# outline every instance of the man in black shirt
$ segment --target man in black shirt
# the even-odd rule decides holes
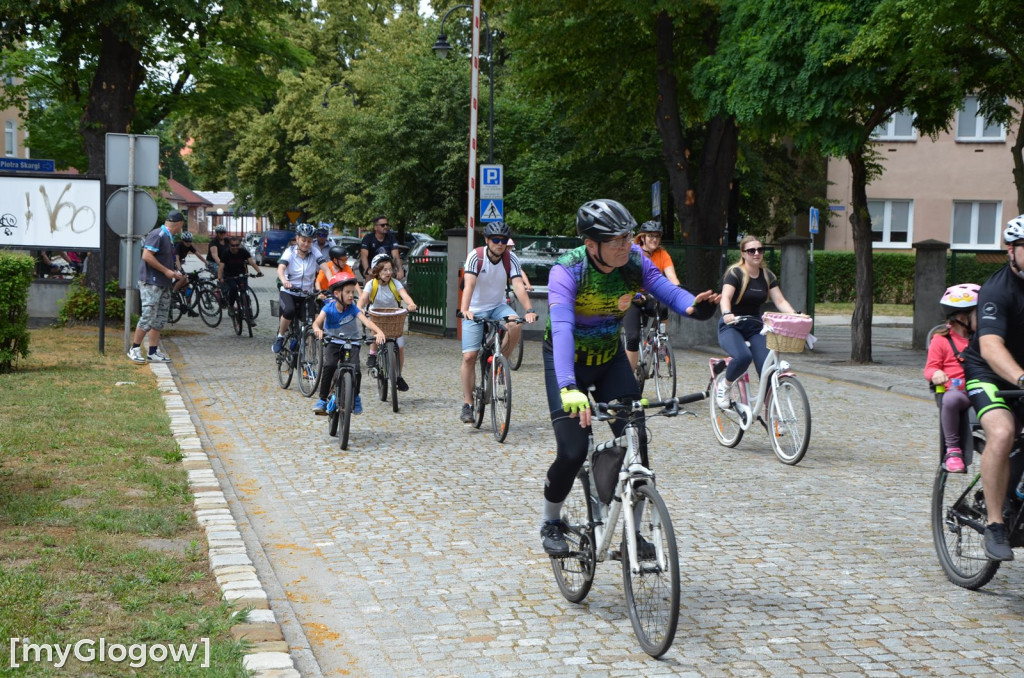
[[[367,234],[363,239],[360,246],[360,273],[365,278],[370,268],[370,261],[378,254],[388,254],[392,259],[396,280],[404,280],[404,268],[401,262],[397,239],[389,229],[389,224],[387,216],[378,216],[373,221],[374,225],[373,232]]]
[[[233,235],[228,241],[228,247],[220,249],[220,263],[218,271],[218,281],[227,291],[227,298],[229,313],[233,312],[235,298],[238,293],[245,293],[246,279],[237,276],[244,276],[247,272],[246,266],[250,265],[256,271],[257,277],[263,276],[262,272],[247,249],[241,246],[241,239]]]
[[[986,435],[985,451],[981,458],[981,475],[989,522],[984,532],[986,554],[991,560],[1006,561],[1014,558],[1003,521],[1002,512],[1010,481],[1009,453],[1019,426],[1015,425],[1014,414],[1004,399],[995,394],[1000,389],[1024,389],[1024,267],[1024,214],[1009,221],[1003,235],[1008,257],[1007,265],[992,275],[982,286],[978,300],[978,329],[962,355],[966,378],[966,390]]]

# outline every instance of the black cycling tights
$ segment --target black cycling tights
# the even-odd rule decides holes
[[[587,455],[590,429],[580,428],[579,418],[571,418],[562,410],[560,394],[554,370],[554,362],[550,344],[545,342],[543,353],[545,372],[545,384],[556,444],[556,458],[548,470],[544,493],[545,499],[553,503],[560,503],[568,496],[573,482]],[[591,385],[595,386],[594,398],[599,402],[608,402],[622,398],[638,399],[640,395],[625,353],[620,344],[619,352],[607,363],[599,367],[586,367],[577,365],[575,369],[576,382],[580,390],[585,394]],[[642,463],[647,464],[647,449],[644,425],[641,418],[640,450]],[[610,424],[614,436],[620,436],[626,425],[624,421],[615,421]],[[598,433],[596,442],[602,442],[606,439]]]

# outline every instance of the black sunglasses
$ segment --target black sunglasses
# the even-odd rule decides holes
[[[765,247],[759,247],[755,248],[748,248],[744,250],[745,253],[752,254],[763,254],[765,250]]]
[[[494,237],[490,237],[490,241],[495,244],[507,244],[510,238]]]

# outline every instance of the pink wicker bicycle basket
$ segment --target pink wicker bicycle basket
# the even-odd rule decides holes
[[[763,322],[772,329],[766,335],[766,343],[768,348],[777,352],[796,353],[802,352],[812,325],[812,320],[809,316],[795,315],[779,313],[765,313],[762,317]]]
[[[397,308],[395,309],[378,309],[380,310],[369,309],[367,312],[369,319],[380,328],[388,339],[396,339],[402,336],[407,315],[407,310],[403,308]]]

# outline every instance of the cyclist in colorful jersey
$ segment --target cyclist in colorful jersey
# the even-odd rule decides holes
[[[662,226],[656,221],[647,221],[641,225],[636,240],[643,252],[672,284],[680,286],[671,257],[665,248],[661,246]],[[636,299],[627,311],[623,323],[626,337],[626,353],[632,368],[635,369],[638,360],[642,318],[644,312],[653,315],[657,309],[660,318],[667,317],[665,308],[645,295]]]
[[[313,293],[316,278],[321,266],[326,264],[326,260],[316,255],[313,250],[314,228],[309,224],[299,224],[296,229],[296,243],[285,250],[278,261],[277,274],[281,287],[279,294],[280,313],[279,332],[272,348],[274,353],[280,352],[285,336],[296,313],[303,314],[309,296]]]
[[[641,397],[619,337],[621,321],[634,296],[643,288],[677,313],[704,320],[713,316],[718,298],[710,289],[696,296],[671,284],[631,240],[636,223],[627,209],[616,201],[604,199],[585,203],[577,212],[577,231],[585,243],[559,258],[549,275],[549,316],[543,348],[547,399],[556,441],[556,457],[547,472],[541,535],[544,551],[555,556],[569,553],[559,511],[587,454],[591,413],[587,390],[594,385],[596,400],[604,402],[625,398]],[[641,436],[641,461],[648,463],[645,436]],[[625,422],[611,423],[613,434],[621,435]]]
[[[962,352],[967,394],[978,416],[986,437],[985,451],[981,458],[981,476],[988,516],[988,523],[984,532],[984,546],[986,554],[991,560],[1006,561],[1014,559],[1003,520],[1002,511],[1010,479],[1009,455],[1019,426],[1008,403],[995,392],[1002,389],[1024,389],[1024,267],[1024,214],[1008,221],[1003,236],[1009,263],[991,276],[982,286],[977,301],[977,329],[966,349]]]

